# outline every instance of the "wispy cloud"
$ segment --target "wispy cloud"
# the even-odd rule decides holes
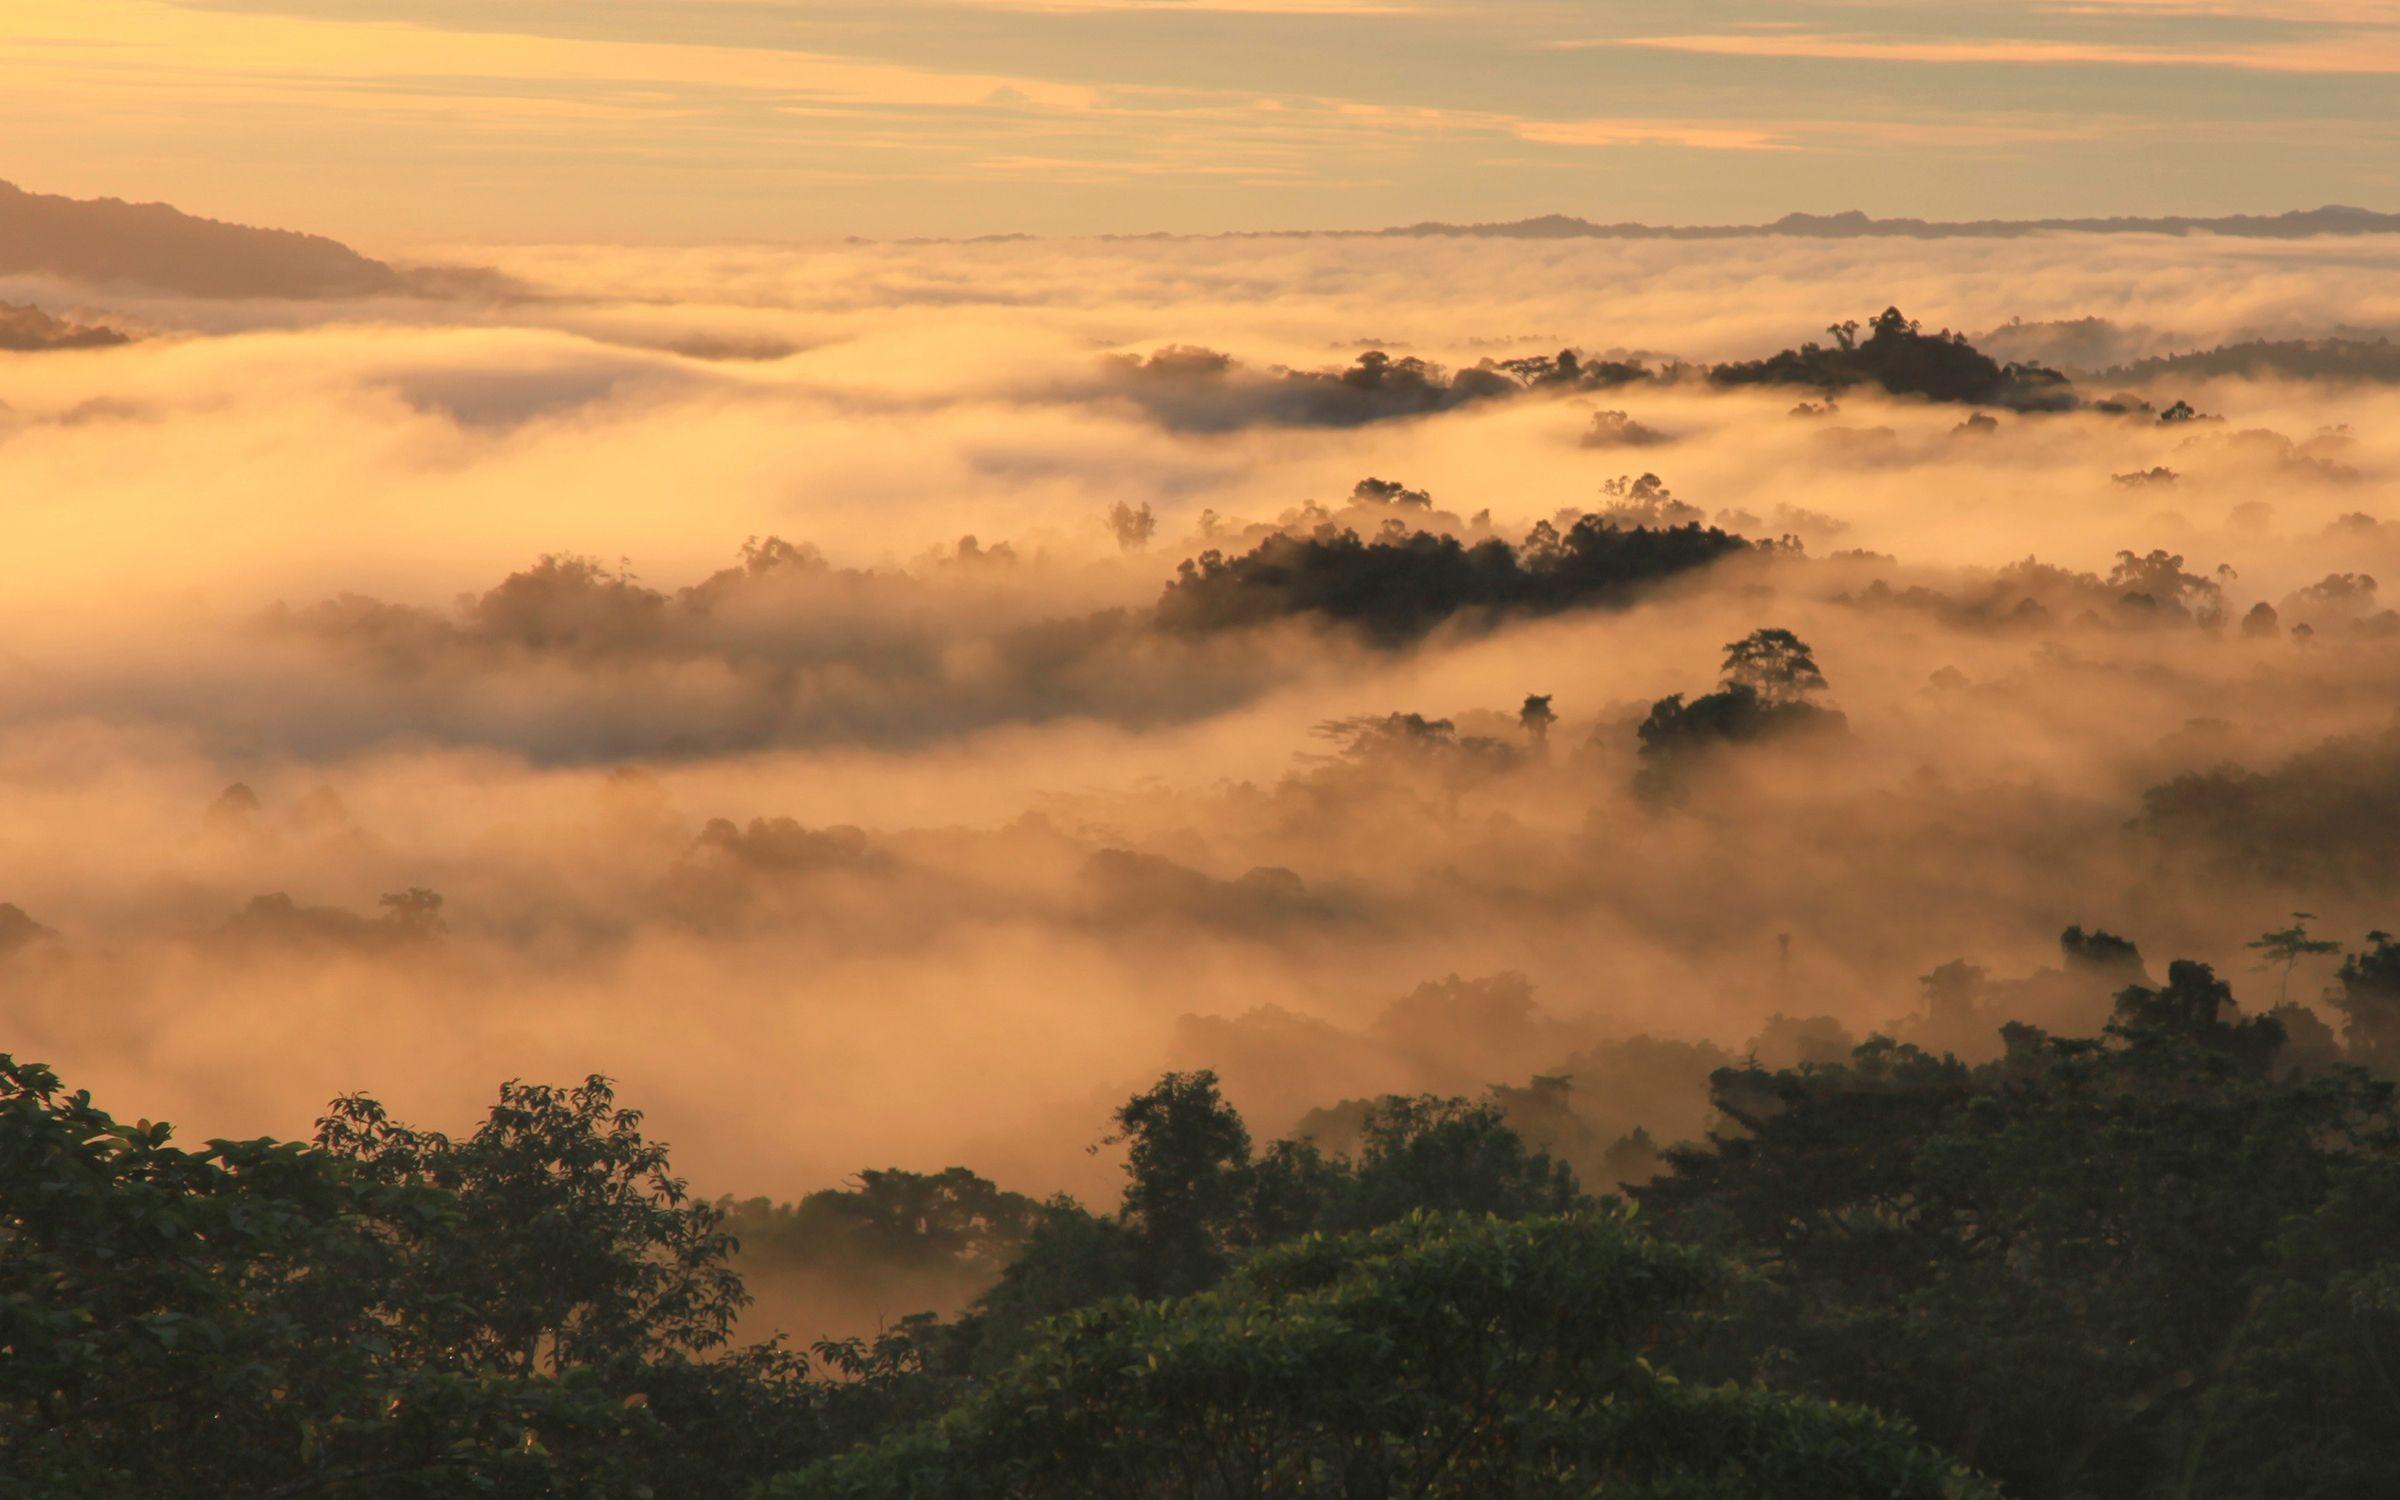
[[[1090,86],[1012,75],[946,70],[802,51],[685,43],[630,42],[446,29],[395,23],[195,12],[149,0],[12,0],[9,33],[0,37],[0,59],[16,54],[30,68],[35,50],[68,46],[96,84],[111,76],[156,90],[171,90],[178,80],[480,80],[490,85],[683,85],[772,91],[874,103],[969,106],[1005,87],[1049,107],[1087,107],[1098,93]],[[59,69],[56,52],[41,61]]]
[[[1574,146],[1668,146],[1711,151],[1773,151],[1797,149],[1796,143],[1776,127],[1720,122],[1617,118],[1613,119],[1527,120],[1514,123],[1513,132],[1528,142]]]
[[[1423,7],[1408,0],[950,0],[954,4],[979,9],[1051,14],[1120,13],[1197,13],[1247,15],[1319,15],[1386,16],[1420,11]],[[774,5],[786,0],[765,0]]]
[[[1925,0],[1633,0],[1603,8],[1545,0],[610,0],[181,0],[0,0],[0,170],[48,191],[166,197],[219,216],[309,225],[373,243],[472,236],[715,237],[1045,229],[1269,227],[1330,216],[1354,224],[1577,207],[1599,173],[1623,213],[1708,218],[1766,215],[1852,189],[1818,169],[1863,154],[1888,162],[1885,208],[1976,216],[1995,192],[2016,212],[2064,208],[2084,142],[2146,134],[2219,147],[2143,180],[2134,206],[2149,210],[2372,197],[2360,184],[2390,180],[2393,145],[2374,90],[2400,67],[2400,16],[2392,0],[2026,0],[1997,21]],[[2128,68],[2225,70],[2208,90],[2124,89]],[[2321,137],[2302,153],[2282,150],[2279,124],[2305,117]],[[1720,78],[1736,59],[1828,59],[1831,65],[1749,63],[1738,94]],[[2028,98],[2008,69],[2042,70],[2043,96]],[[1565,16],[1594,26],[1588,40],[1556,41]]]
[[[1945,64],[2218,68],[2289,74],[2400,74],[2400,32],[2362,31],[2287,41],[2194,46],[2088,40],[2011,37],[1922,38],[1860,33],[1818,33],[1774,31],[1570,39],[1549,44],[1559,49],[1632,48],[1711,56]]]
[[[2187,17],[2332,25],[2393,25],[2398,18],[2389,0],[2037,0],[2028,8],[2036,14],[2071,16],[2153,16],[2165,18]]]

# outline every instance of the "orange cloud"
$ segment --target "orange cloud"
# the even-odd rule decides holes
[[[1617,146],[1662,145],[1701,150],[1774,151],[1798,149],[1776,129],[1731,123],[1616,118],[1551,121],[1519,121],[1514,127],[1514,134],[1529,142],[1578,146]]]
[[[2351,33],[2306,41],[2203,48],[2022,38],[1900,39],[1873,34],[1782,33],[1700,34],[1566,40],[1550,44],[1558,48],[1625,47],[1715,56],[1964,64],[2210,67],[2281,73],[2370,74],[2400,73],[2400,34]]]

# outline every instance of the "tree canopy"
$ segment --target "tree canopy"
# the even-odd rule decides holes
[[[1234,558],[1212,550],[1184,562],[1157,605],[1157,620],[1167,629],[1192,632],[1234,629],[1300,616],[1350,626],[1383,645],[1404,645],[1453,620],[1547,613],[1626,601],[1642,587],[1749,549],[1743,538],[1695,522],[1665,527],[1623,527],[1589,514],[1562,532],[1544,521],[1519,548],[1495,538],[1469,544],[1447,534],[1391,528],[1372,539],[1327,527],[1307,536],[1278,533]]]
[[[168,1126],[118,1121],[38,1064],[0,1061],[0,1474],[27,1495],[206,1497],[802,1497],[1624,1494],[1678,1500],[1857,1496],[2366,1500],[2400,1470],[2400,1110],[2390,1072],[2400,948],[2379,931],[2337,966],[2340,1036],[2293,1003],[2249,1013],[2209,964],[2175,959],[2155,981],[2129,941],[2072,925],[2053,976],[2116,991],[2097,1035],[2054,1035],[1996,1009],[2038,993],[1959,962],[1926,978],[1945,1031],[1997,1023],[2002,1046],[1984,1062],[1779,1014],[1739,1064],[1712,1048],[1674,1064],[1688,1075],[1712,1063],[1704,1134],[1606,1141],[1576,1116],[1565,1075],[1494,1087],[1483,1100],[1394,1094],[1319,1109],[1292,1136],[1261,1143],[1208,1070],[1166,1073],[1113,1112],[1124,1190],[1112,1208],[1013,1194],[970,1171],[875,1171],[788,1208],[696,1200],[604,1078],[560,1088],[510,1081],[474,1130],[454,1138],[400,1123],[369,1097],[337,1099],[312,1140],[173,1144]],[[798,1262],[973,1276],[965,1307],[798,1349],[732,1342],[748,1269]],[[1818,690],[1806,646],[1770,630],[1728,652],[1758,696]],[[2258,943],[2271,964],[2322,956],[2303,916]],[[1524,1009],[1523,984],[1487,987],[1486,1020]],[[1595,1198],[1570,1161],[1641,1185]],[[1625,1064],[1655,1072],[1667,1060],[1654,1043]]]
[[[1418,1213],[1380,1229],[1340,1236],[1311,1235],[1252,1257],[1213,1289],[1169,1302],[1117,1298],[1053,1322],[1024,1356],[942,1418],[770,1485],[773,1497],[1083,1496],[1246,1497],[1299,1494],[1464,1497],[1531,1493],[1843,1500],[1861,1494],[1952,1500],[1997,1493],[1912,1438],[1905,1426],[1857,1408],[1675,1378],[1655,1363],[1731,1286],[1732,1268],[1702,1252],[1652,1241],[1618,1212],[1514,1220]]]
[[[1855,320],[1838,323],[1827,330],[1834,340],[1831,348],[1811,341],[1760,360],[1719,364],[1710,371],[1710,380],[1721,386],[1776,385],[1814,387],[1833,394],[1857,385],[1874,385],[1891,394],[1947,402],[1978,403],[2020,408],[2060,408],[2075,404],[2063,374],[2037,365],[2003,364],[1974,348],[1963,335],[1945,331],[1929,335],[1896,308],[1887,307],[1862,329]]]

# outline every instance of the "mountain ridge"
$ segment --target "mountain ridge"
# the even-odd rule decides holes
[[[1226,232],[1216,235],[1137,234],[1101,235],[1100,239],[1229,238],[1362,238],[1655,239],[1698,240],[1779,237],[1816,238],[2011,238],[2050,233],[2155,233],[2177,235],[2210,233],[2249,238],[2298,239],[2340,234],[2400,233],[2400,214],[2335,204],[2274,214],[2055,217],[2032,219],[1932,220],[1911,217],[1877,218],[1855,209],[1825,215],[1794,211],[1766,223],[1719,225],[1654,225],[1633,221],[1602,223],[1567,214],[1551,213],[1518,220],[1463,223],[1435,220],[1371,229],[1291,229]]]
[[[193,215],[164,203],[132,203],[116,198],[81,199],[32,192],[0,180],[0,274],[45,274],[105,285],[127,285],[204,297],[284,297],[305,299],[408,291],[409,283],[399,271],[326,236],[291,230],[252,227]]]

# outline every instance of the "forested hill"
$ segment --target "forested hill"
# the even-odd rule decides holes
[[[42,274],[90,283],[126,285],[196,296],[306,298],[398,292],[405,282],[395,269],[324,236],[228,223],[190,215],[164,203],[130,203],[112,198],[85,200],[31,192],[0,181],[0,274]]]

